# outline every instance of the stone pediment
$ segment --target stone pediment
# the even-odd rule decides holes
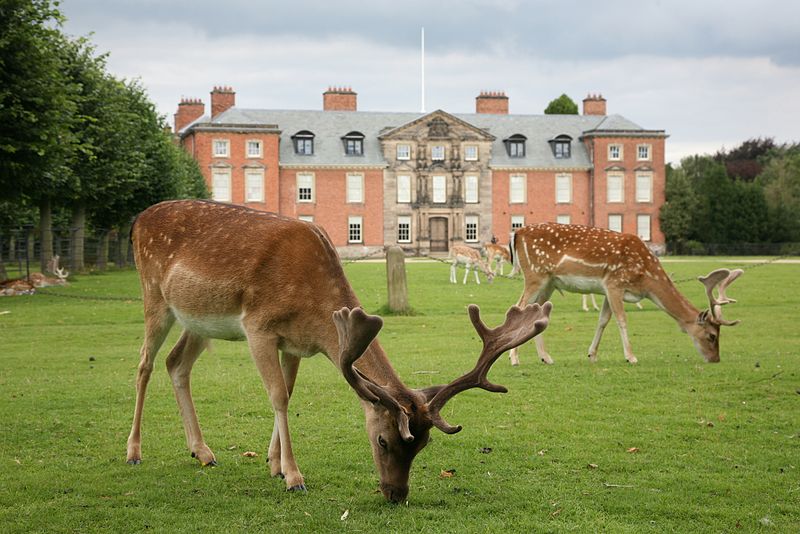
[[[441,110],[437,110],[403,125],[391,129],[382,133],[378,138],[384,141],[391,140],[419,140],[456,139],[464,141],[494,141],[495,137],[484,130]]]

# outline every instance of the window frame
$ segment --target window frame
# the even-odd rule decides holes
[[[521,134],[513,134],[504,140],[508,157],[511,158],[522,158],[526,157],[526,144],[527,138]]]
[[[635,199],[637,203],[653,203],[653,173],[650,171],[637,171],[635,174]],[[641,187],[643,178],[646,182],[646,188]],[[646,192],[646,195],[641,194]]]
[[[623,215],[615,213],[609,213],[607,219],[607,225],[609,230],[619,232],[617,233],[622,233],[623,229]],[[612,228],[612,217],[619,221],[619,230]]]
[[[525,204],[527,201],[527,174],[523,173],[514,173],[509,175],[509,204]],[[515,178],[520,179],[521,188],[520,192],[522,197],[518,200],[515,200],[514,193],[514,186]]]
[[[311,131],[303,130],[298,132],[291,137],[293,144],[294,154],[302,156],[313,156],[315,148],[315,136]],[[303,147],[302,151],[300,150],[301,142]],[[306,151],[306,145],[310,150]]]
[[[573,201],[573,177],[571,173],[559,173],[555,175],[555,200],[556,204],[571,204]],[[559,198],[559,181],[566,179],[566,200]]]
[[[468,243],[474,243],[479,242],[480,217],[477,215],[465,215],[464,220],[464,241]],[[470,238],[470,230],[474,231],[474,236]],[[471,229],[472,225],[475,227]]]
[[[346,174],[346,203],[355,204],[365,204],[365,191],[364,174],[362,173],[350,172]],[[358,181],[357,188],[354,190],[350,187],[356,183],[353,179],[357,179]],[[358,192],[358,199],[352,196],[354,192]]]
[[[643,241],[647,242],[652,241],[652,216],[649,214],[637,214],[637,236]],[[642,225],[642,221],[647,220],[647,236],[643,238]]]
[[[430,151],[431,157],[431,161],[446,161],[446,149],[445,145],[431,145]],[[437,157],[436,152],[441,151],[441,157]]]
[[[313,173],[301,172],[303,173],[296,173],[296,203],[315,203],[315,174]],[[309,188],[309,198],[301,198],[301,177],[304,178],[308,177],[310,181]],[[303,189],[307,189],[304,186]]]
[[[447,201],[447,175],[431,175],[431,199],[432,203],[439,204],[445,204]],[[442,199],[437,201],[437,186],[436,188],[437,181],[441,182],[441,189]],[[437,180],[437,178],[441,178],[441,180]]]
[[[412,182],[411,175],[405,174],[397,175],[397,204],[407,204],[412,202],[412,188],[411,186]],[[405,196],[401,198],[401,188],[400,186],[401,182],[401,178],[405,178],[408,180],[407,189],[407,200],[404,200]]]
[[[212,200],[219,202],[232,202],[232,169],[227,167],[221,168],[212,168],[212,182],[211,186]],[[217,193],[217,178],[223,175],[227,182],[227,198],[220,198]]]
[[[479,192],[480,182],[478,174],[466,174],[464,177],[464,202],[468,204],[476,204],[480,202],[480,196]],[[470,195],[470,191],[473,191],[474,195],[472,198]],[[474,182],[473,188],[469,187],[472,182]]]
[[[464,145],[464,161],[479,161],[479,146],[474,144]],[[468,152],[471,150],[474,150],[474,157],[468,156]]]
[[[607,148],[607,157],[608,161],[622,161],[624,156],[623,149],[623,145],[618,143],[610,143]],[[612,150],[617,148],[617,152],[616,156],[612,156]]]
[[[511,220],[510,227],[512,232],[518,229],[525,227],[525,216],[521,214],[511,214]],[[515,228],[515,224],[519,225]]]
[[[606,190],[607,188],[606,202],[610,204],[617,204],[624,203],[625,199],[625,176],[623,172],[619,171],[613,171],[606,174]],[[611,177],[615,178],[619,177],[619,200],[612,199]]]
[[[412,227],[412,217],[408,215],[398,215],[397,218],[397,228],[396,239],[397,243],[411,243]],[[401,238],[402,225],[407,225],[406,232],[407,230],[407,238]]]
[[[401,143],[396,145],[396,159],[400,161],[407,161],[411,159],[411,145],[406,143]],[[405,156],[401,156],[401,147],[406,147],[406,152]]]
[[[364,242],[364,237],[363,216],[359,215],[352,215],[348,217],[348,244],[356,244]],[[353,239],[353,230],[357,226],[358,235],[358,239]]]
[[[341,138],[343,142],[345,156],[359,157],[364,155],[364,147],[365,135],[357,131],[352,131]]]
[[[568,214],[562,214],[556,216],[556,223],[561,224],[571,224],[571,216]]]
[[[302,221],[307,222],[313,223],[314,221],[314,216],[312,215],[298,215],[298,219]]]
[[[212,158],[230,158],[230,140],[228,139],[214,138],[216,139],[212,139]],[[217,151],[218,147],[222,146],[223,143],[225,148],[224,153]]]
[[[652,145],[644,143],[637,145],[637,161],[652,161]],[[642,158],[642,149],[646,149],[646,155]]]
[[[245,143],[245,154],[246,158],[250,159],[255,158],[263,158],[263,143],[261,139],[248,139]],[[257,153],[253,154],[250,153],[250,149],[252,144],[256,144],[258,148]]]
[[[265,175],[264,169],[254,168],[244,169],[244,183],[245,203],[252,202],[258,202],[262,203],[265,202],[265,196],[266,196],[264,179]],[[260,195],[257,199],[250,196],[250,180],[254,175],[258,181]]]

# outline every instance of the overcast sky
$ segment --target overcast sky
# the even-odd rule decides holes
[[[789,0],[604,0],[523,1],[519,0],[288,1],[200,0],[64,0],[60,7],[68,18],[64,30],[72,36],[90,36],[100,52],[109,52],[108,69],[121,78],[139,78],[160,111],[171,120],[181,97],[201,97],[208,106],[210,89],[217,84],[234,87],[238,107],[273,109],[321,109],[322,93],[328,86],[351,86],[358,94],[359,111],[421,111],[420,28],[425,27],[425,110],[441,109],[453,113],[474,112],[474,99],[481,90],[503,90],[509,97],[511,114],[541,114],[549,102],[564,92],[578,103],[589,93],[600,93],[607,99],[608,113],[620,114],[646,128],[667,131],[667,160],[677,163],[682,156],[732,147],[751,137],[774,137],[778,142],[800,141],[800,2]]]

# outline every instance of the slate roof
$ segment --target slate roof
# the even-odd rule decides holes
[[[281,165],[379,166],[386,166],[378,136],[431,113],[300,110],[274,110],[246,109],[234,107],[211,119],[206,115],[186,126],[179,134],[184,135],[193,129],[207,129],[230,131],[254,129],[279,131],[281,137],[279,161]],[[590,156],[580,140],[583,135],[611,135],[615,134],[665,136],[662,130],[647,130],[619,115],[600,116],[596,115],[529,115],[457,114],[452,115],[494,136],[490,168],[591,168]],[[345,156],[341,137],[355,130],[365,135],[363,156]],[[291,137],[304,129],[314,134],[314,155],[308,156],[295,154]],[[570,159],[555,159],[548,141],[564,133],[573,139]],[[526,156],[522,158],[509,158],[503,140],[515,134],[526,136]]]

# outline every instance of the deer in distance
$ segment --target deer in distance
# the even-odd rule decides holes
[[[524,276],[524,289],[517,304],[547,301],[555,290],[579,293],[592,293],[605,295],[594,337],[588,350],[588,358],[594,362],[603,332],[613,313],[619,328],[626,360],[631,363],[637,362],[628,338],[626,317],[623,302],[637,303],[646,297],[673,318],[681,329],[689,335],[699,353],[708,362],[719,362],[719,339],[721,326],[733,326],[739,321],[726,321],[722,315],[722,305],[736,301],[726,296],[726,288],[742,274],[742,270],[717,269],[699,280],[704,285],[709,304],[709,309],[700,311],[677,289],[655,256],[637,236],[589,226],[544,223],[530,225],[520,229],[512,236],[511,245],[514,263]],[[538,356],[545,363],[553,363],[540,334],[535,339]],[[510,354],[512,365],[519,365],[518,349],[514,348]],[[716,298],[713,293],[716,287],[718,294]]]
[[[470,269],[474,269],[476,283],[480,284],[478,273],[479,270],[485,274],[488,283],[492,283],[494,275],[486,262],[482,258],[479,251],[471,247],[464,245],[455,245],[450,248],[449,257],[451,262],[450,279],[450,283],[457,283],[456,276],[456,271],[458,264],[465,265],[465,275],[462,284],[466,284],[469,275]]]
[[[484,248],[487,258],[486,262],[490,269],[494,261],[494,267],[493,272],[497,275],[503,275],[503,266],[505,262],[511,263],[508,247],[496,244],[497,243],[485,243]],[[512,268],[511,277],[514,273],[512,264]]]
[[[156,354],[176,321],[184,330],[165,361],[183,421],[188,449],[202,465],[216,465],[216,458],[201,434],[189,382],[192,367],[211,338],[246,341],[272,406],[275,418],[268,453],[271,476],[283,476],[288,491],[306,491],[305,483],[292,452],[287,409],[302,358],[323,352],[341,373],[360,399],[366,418],[366,428],[383,495],[389,502],[402,502],[408,494],[408,478],[413,459],[427,444],[433,426],[450,435],[462,429],[447,423],[439,412],[452,397],[469,388],[481,388],[493,392],[505,392],[506,388],[488,382],[487,373],[502,353],[532,338],[547,326],[551,304],[509,308],[504,324],[492,330],[483,324],[477,305],[469,307],[469,316],[484,345],[474,369],[449,383],[415,390],[402,383],[376,337],[382,326],[382,318],[365,314],[343,271],[339,256],[324,230],[314,224],[266,212],[216,202],[183,200],[162,202],[143,211],[133,223],[132,240],[143,293],[145,332],[136,379],[136,398],[132,428],[127,444],[127,463],[141,463],[141,427],[144,399]]]

